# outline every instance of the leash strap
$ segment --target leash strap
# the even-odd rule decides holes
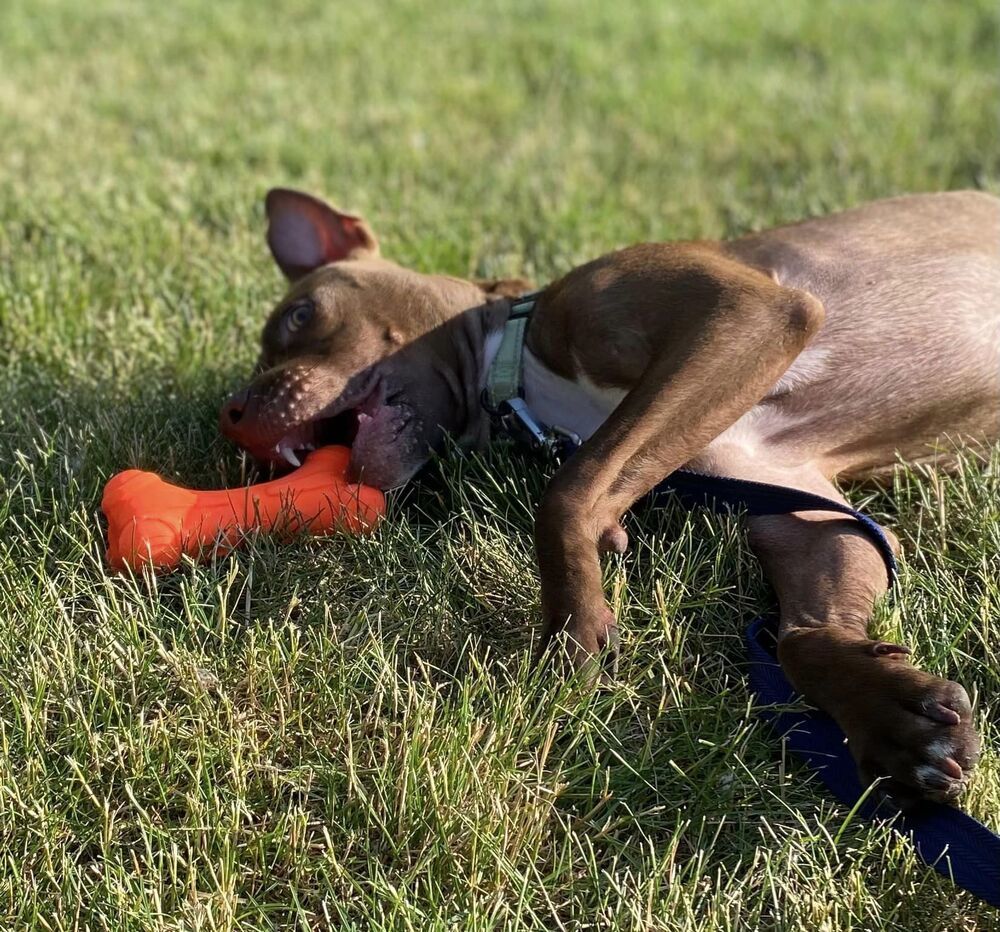
[[[936,871],[987,903],[1000,908],[1000,836],[961,810],[944,804],[925,802],[912,813],[898,814],[880,811],[879,800],[865,794],[842,732],[831,717],[817,710],[790,710],[785,708],[799,698],[783,674],[776,658],[777,617],[755,619],[746,632],[746,643],[750,663],[749,678],[759,714],[785,743],[789,750],[812,770],[835,797],[867,819],[890,819],[889,824],[894,831],[910,839],[919,858]]]
[[[840,502],[812,493],[788,487],[729,477],[709,475],[682,469],[674,472],[654,488],[648,495],[649,502],[658,503],[673,492],[686,503],[705,505],[717,511],[741,509],[754,516],[785,514],[808,511],[824,511],[837,512],[856,520],[878,549],[886,565],[889,587],[895,583],[898,569],[893,549],[883,529],[870,517]]]

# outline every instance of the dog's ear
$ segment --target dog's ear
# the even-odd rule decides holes
[[[277,188],[267,192],[265,203],[268,220],[267,240],[274,259],[287,278],[293,281],[325,264],[351,258],[364,258],[378,256],[379,250],[377,239],[365,221],[359,216],[339,212],[324,202],[302,192]]]
[[[472,282],[483,290],[489,298],[516,298],[532,291],[534,287],[532,283],[525,279],[519,278],[509,279],[476,279]]]

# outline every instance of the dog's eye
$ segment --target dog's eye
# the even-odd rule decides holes
[[[312,301],[307,300],[298,302],[287,309],[284,315],[284,323],[287,330],[293,333],[299,330],[303,327],[311,320],[314,313],[314,306]]]

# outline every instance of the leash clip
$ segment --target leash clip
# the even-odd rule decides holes
[[[485,396],[482,403],[490,415],[496,429],[501,433],[511,438],[517,443],[560,463],[579,447],[582,442],[578,434],[565,428],[544,426],[534,416],[523,398],[515,396],[501,402],[495,407],[490,407]]]
[[[560,464],[581,445],[582,441],[577,433],[558,426],[544,426],[537,421],[524,400],[518,396],[501,403],[498,409],[502,418],[508,418],[504,425],[508,433],[525,441],[531,449]]]
[[[504,432],[525,443],[534,450],[544,450],[550,444],[545,430],[533,416],[523,399],[519,397],[513,397],[499,403],[496,410],[499,423],[501,428]]]

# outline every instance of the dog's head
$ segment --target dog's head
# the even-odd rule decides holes
[[[338,211],[314,197],[281,188],[267,193],[268,242],[275,260],[292,285],[287,294],[269,316],[263,329],[257,374],[246,388],[232,395],[220,413],[221,430],[262,462],[296,465],[303,452],[322,444],[341,443],[352,445],[351,476],[381,488],[392,488],[410,479],[449,433],[460,441],[478,440],[485,427],[479,404],[485,335],[501,325],[507,310],[499,303],[505,295],[527,286],[524,282],[476,283],[448,276],[419,274],[381,258],[377,239],[363,218]]]

